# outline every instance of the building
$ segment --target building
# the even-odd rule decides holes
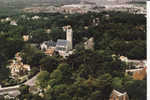
[[[46,51],[48,49],[55,48],[56,44],[54,41],[50,40],[51,41],[44,41],[40,46],[41,50],[45,50]]]
[[[11,74],[12,78],[17,79],[18,76],[22,76],[23,75],[29,71],[31,70],[30,67],[30,65],[24,64],[23,65],[22,59],[20,55],[20,53],[16,53],[15,58],[12,60],[11,61],[10,66],[7,67],[11,70]]]
[[[60,11],[63,13],[66,13],[70,14],[79,13],[83,14],[88,12],[89,11],[93,10],[94,7],[96,7],[96,3],[95,5],[93,4],[89,4],[79,3],[81,4],[77,4],[65,5],[60,7]]]
[[[135,68],[144,68],[146,65],[146,60],[138,60],[128,59],[128,58],[124,56],[120,56],[120,60],[124,62],[130,66],[135,66]]]
[[[37,20],[41,18],[38,16],[33,16],[32,18],[33,20]]]
[[[142,69],[137,71],[133,72],[133,77],[132,75],[133,79],[138,80],[142,80],[146,77],[147,73],[146,69],[148,69],[146,67]]]
[[[10,25],[12,25],[17,26],[17,22],[14,20],[13,19],[10,23]]]
[[[56,51],[62,56],[65,58],[65,57],[70,55],[71,54],[72,54],[71,50],[73,49],[73,33],[72,29],[70,25],[66,26],[64,26],[63,29],[66,33],[66,40],[62,39],[58,39],[56,44],[56,48],[55,51]]]
[[[46,55],[53,56],[55,52],[55,48],[51,48],[49,49],[48,49],[44,52]]]
[[[71,51],[73,48],[73,33],[72,29],[70,25],[66,26],[64,26],[63,29],[66,33],[66,39],[58,39],[56,43],[55,42],[51,40],[49,41],[45,41],[41,44],[40,45],[41,50],[43,50],[46,55],[48,55],[52,56],[55,52],[55,51],[59,53],[61,56],[65,57],[70,55],[71,53],[72,55],[72,51]]]
[[[128,58],[124,56],[120,56],[120,60],[126,63],[128,63]]]
[[[116,90],[113,90],[110,96],[109,100],[129,100],[128,94],[126,92],[122,93]]]
[[[29,39],[29,35],[23,35],[23,39],[24,41],[28,41]]]
[[[56,47],[56,51],[61,52],[66,52],[70,50],[70,46],[68,45],[70,45],[69,41],[61,39],[58,39],[57,42]]]
[[[92,37],[85,42],[84,43],[84,47],[85,49],[89,49],[93,50],[94,48],[94,38]]]
[[[57,40],[56,47],[56,51],[61,52],[67,52],[71,50],[72,50],[73,46],[73,33],[72,29],[70,25],[64,27],[64,31],[66,31],[66,40],[60,39]]]
[[[73,39],[72,41],[73,37],[73,32],[71,26],[68,26],[66,35],[67,35],[66,39],[69,43],[68,48],[70,51],[73,47]]]

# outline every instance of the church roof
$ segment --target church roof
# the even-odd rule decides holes
[[[67,40],[59,39],[58,38],[56,45],[57,46],[66,46],[68,42]]]

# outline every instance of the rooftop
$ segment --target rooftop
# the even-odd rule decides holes
[[[66,46],[68,42],[67,40],[59,39],[57,40],[57,44],[55,45],[60,46]]]
[[[53,41],[52,40],[48,41],[42,42],[48,46],[56,46],[56,43]]]
[[[120,97],[121,96],[128,94],[126,92],[122,93],[116,90],[113,90],[112,93]]]

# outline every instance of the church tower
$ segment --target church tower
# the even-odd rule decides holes
[[[73,47],[73,42],[72,44],[73,40],[72,42],[73,36],[73,32],[71,26],[67,26],[66,37],[68,39],[66,39],[69,43],[69,48],[72,49]]]

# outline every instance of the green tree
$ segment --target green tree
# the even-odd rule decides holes
[[[48,82],[50,79],[49,75],[50,76],[49,72],[45,71],[41,71],[37,77],[37,82],[36,80],[37,85],[41,87],[42,89],[47,88],[48,84]]]
[[[50,39],[49,36],[49,35],[50,34],[46,33],[47,32],[42,29],[37,29],[39,30],[36,30],[32,32],[31,33],[31,37],[29,41],[31,41],[33,43],[43,43],[41,42],[46,41]]]
[[[129,96],[129,98],[130,98],[134,100],[146,100],[146,81],[144,80],[133,80],[132,82],[128,82],[128,84],[126,86],[126,90]]]
[[[42,70],[47,70],[45,71],[51,72],[55,69],[57,68],[59,61],[59,59],[54,56],[47,56],[43,58],[40,60],[40,65]]]
[[[35,47],[29,45],[25,45],[25,46],[22,51],[22,55],[23,61],[25,64],[28,64],[32,66],[37,66],[37,68],[40,64],[40,60],[45,56],[44,53],[43,53]]]

